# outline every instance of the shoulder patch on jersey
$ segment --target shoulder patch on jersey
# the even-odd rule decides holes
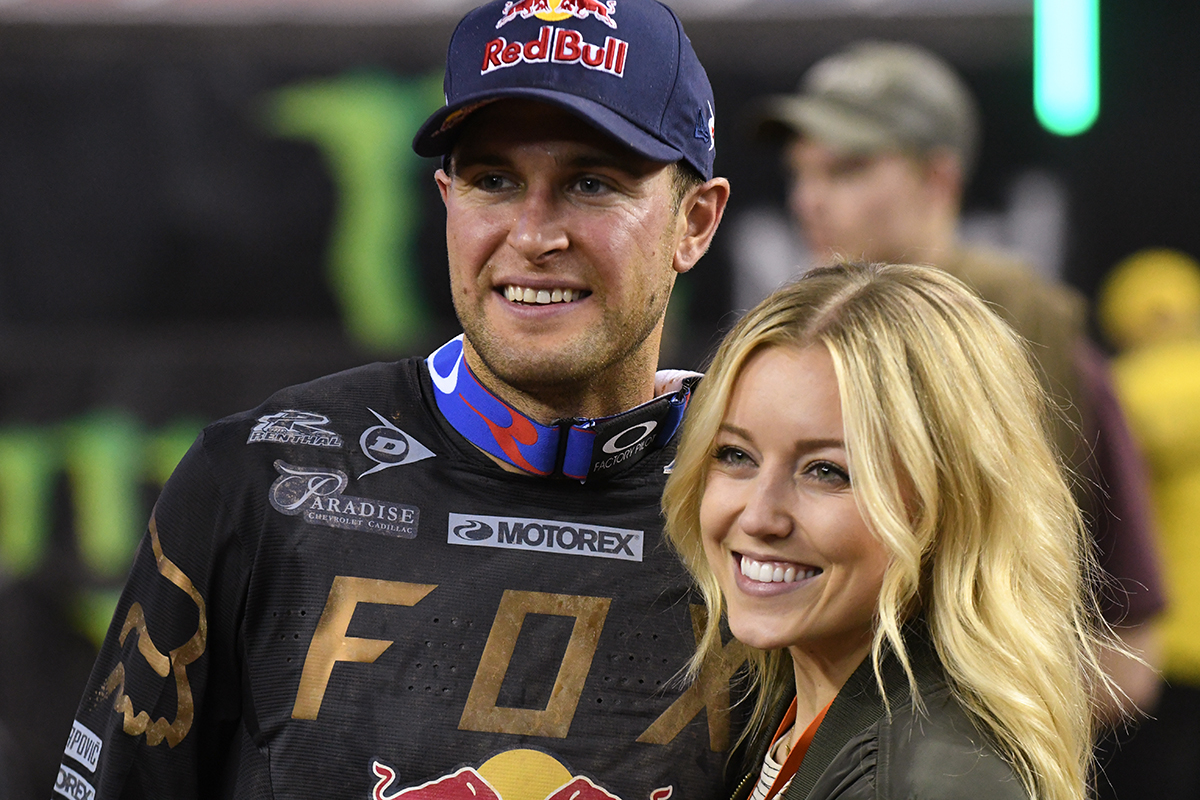
[[[373,499],[344,495],[349,479],[346,473],[339,470],[297,467],[276,459],[274,465],[280,476],[269,489],[269,503],[280,513],[291,516],[302,516],[305,521],[311,524],[347,530],[371,532],[408,539],[416,538],[420,512],[418,507]]]
[[[363,431],[359,439],[360,447],[364,455],[377,465],[358,475],[360,479],[368,475],[388,468],[412,463],[434,457],[436,454],[409,434],[403,431],[373,409],[367,408],[381,423]]]
[[[456,513],[450,512],[448,519],[447,542],[451,544],[559,553],[569,555],[608,558],[642,562],[644,531],[564,521]]]
[[[252,429],[246,444],[264,442],[334,448],[341,448],[344,443],[340,435],[324,428],[330,423],[329,417],[318,413],[292,409],[288,409],[259,417]]]
[[[95,800],[95,789],[83,776],[63,764],[60,767],[54,788],[55,793],[74,800]]]
[[[64,754],[85,766],[91,772],[95,772],[103,745],[103,740],[91,730],[76,720],[69,735]]]

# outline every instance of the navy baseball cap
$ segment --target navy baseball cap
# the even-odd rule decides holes
[[[415,136],[412,147],[421,156],[446,155],[453,146],[459,126],[474,111],[493,100],[523,98],[549,103],[574,113],[631,150],[651,160],[666,162],[687,161],[706,179],[713,177],[715,119],[712,88],[676,13],[655,0],[495,0],[468,13],[450,38],[444,82],[446,105],[427,120]]]

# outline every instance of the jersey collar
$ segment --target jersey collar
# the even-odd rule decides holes
[[[558,420],[549,426],[536,422],[500,399],[482,385],[467,364],[463,354],[464,338],[461,334],[435,350],[426,360],[434,390],[437,407],[452,427],[478,448],[530,474],[549,477],[558,476],[581,480],[612,476],[625,472],[650,453],[665,447],[678,428],[697,378],[686,378],[682,388],[619,414],[598,418],[574,418]]]

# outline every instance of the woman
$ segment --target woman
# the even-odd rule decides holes
[[[693,403],[664,498],[669,535],[705,594],[709,619],[693,668],[721,651],[720,618],[748,648],[758,697],[743,744],[750,755],[735,797],[825,798],[1084,798],[1093,721],[1088,689],[1107,686],[1096,652],[1112,642],[1098,631],[1090,589],[1093,569],[1076,507],[1045,435],[1046,402],[1020,341],[972,292],[946,273],[914,266],[841,266],[810,273],[753,309],[725,339]]]

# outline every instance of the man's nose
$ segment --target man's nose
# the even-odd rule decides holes
[[[529,187],[519,203],[507,239],[508,244],[530,262],[539,263],[555,253],[566,249],[569,243],[565,221],[565,209],[561,200],[551,187]]]

